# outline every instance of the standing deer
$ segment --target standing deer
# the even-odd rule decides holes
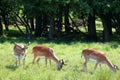
[[[112,71],[116,72],[117,69],[119,69],[116,65],[112,64],[104,52],[98,50],[92,49],[84,49],[82,52],[82,57],[83,55],[85,60],[84,65],[84,69],[82,70],[87,71],[87,65],[88,61],[95,61],[96,63],[94,67],[93,73],[97,67],[98,63],[101,69],[101,64],[106,64]]]
[[[63,65],[64,65],[64,63],[63,59],[61,60],[59,60],[53,51],[53,49],[46,46],[37,46],[33,47],[33,52],[34,56],[33,63],[34,64],[36,57],[37,59],[37,63],[39,67],[39,63],[38,63],[40,59],[41,58],[45,58],[46,60],[46,66],[47,64],[47,59],[51,60],[51,59],[56,62],[57,66],[57,69],[60,70],[61,70]]]
[[[19,63],[20,66],[20,59],[24,60],[23,61],[23,65],[25,65],[25,59],[27,52],[28,46],[30,43],[30,42],[26,44],[22,44],[16,43],[14,45],[14,49],[13,47],[15,58],[16,56],[16,67]]]

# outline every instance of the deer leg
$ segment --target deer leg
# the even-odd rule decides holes
[[[99,62],[97,62],[94,67],[93,73],[96,69],[98,64],[98,63]]]
[[[36,57],[35,55],[32,63],[32,67],[35,61]]]
[[[36,62],[37,62],[38,68],[39,66],[40,68],[39,63],[40,58],[38,58]]]
[[[23,59],[23,67],[25,64],[25,60],[26,54]]]
[[[19,60],[20,62],[19,58],[20,60],[19,56],[16,56],[16,66],[20,65],[19,64]]]
[[[23,60],[23,67],[25,64],[25,57]]]
[[[51,65],[51,59],[49,59],[50,67]]]
[[[47,58],[45,58],[45,61],[47,67]]]
[[[34,64],[36,57],[35,55],[32,63],[33,64]]]
[[[18,63],[20,67],[20,55],[18,58]]]
[[[45,58],[46,65],[47,67],[48,62],[48,58]],[[51,59],[49,59],[50,67],[51,65]]]
[[[18,64],[18,60],[16,58],[16,67]]]
[[[83,71],[87,72],[87,62],[89,61],[85,60],[84,64]]]
[[[100,68],[101,71],[102,69],[102,68],[101,64],[99,64]]]

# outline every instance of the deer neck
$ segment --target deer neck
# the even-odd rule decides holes
[[[108,66],[112,71],[114,67],[114,65],[110,62],[111,61],[107,59],[106,62]]]
[[[58,60],[57,56],[54,55],[52,58],[56,63],[57,64],[59,64],[59,58]]]

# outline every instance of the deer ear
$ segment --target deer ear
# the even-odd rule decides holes
[[[26,42],[26,46],[29,46],[31,44],[30,40],[27,44]]]
[[[29,41],[28,44],[29,45],[32,43]]]
[[[62,58],[61,62],[63,65],[67,65],[63,59]]]
[[[120,70],[116,64],[115,67],[117,70]]]
[[[114,68],[118,70],[120,70],[117,65],[114,65]]]
[[[63,61],[65,60],[61,59],[62,62],[65,62]]]

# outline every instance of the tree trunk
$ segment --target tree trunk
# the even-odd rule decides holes
[[[0,36],[4,35],[3,34],[3,29],[1,17],[0,18]]]
[[[58,33],[56,34],[58,39],[59,39],[62,31],[62,17],[63,9],[63,5],[61,4],[59,4],[59,9],[58,18],[58,22],[56,22],[58,25]]]
[[[7,16],[4,12],[2,15],[5,26],[6,31],[9,31],[9,27],[8,29],[9,24],[8,15]]]
[[[70,29],[69,18],[69,4],[66,4],[64,12],[65,12],[65,22],[64,20],[65,24],[65,31],[66,33],[70,33]]]
[[[120,19],[119,15],[113,15],[115,16],[114,23],[117,34],[120,34]]]
[[[35,33],[35,37],[40,37],[42,33],[42,15],[41,14],[38,16],[36,16],[36,26]]]
[[[88,21],[88,39],[91,40],[96,40],[97,38],[96,30],[95,21],[95,14],[91,15],[92,14],[89,14]]]
[[[35,30],[34,25],[34,18],[30,18],[30,25],[33,32]]]
[[[109,15],[103,15],[102,17],[103,29],[103,41],[106,42],[110,41],[112,33],[112,30],[111,19]]]
[[[48,20],[47,22],[48,17],[46,13],[44,13],[43,16],[43,27],[44,35],[48,34],[47,33],[47,28]]]
[[[53,39],[53,38],[55,31],[54,22],[54,18],[52,16],[50,19],[50,24],[49,35],[48,34],[49,39]]]

